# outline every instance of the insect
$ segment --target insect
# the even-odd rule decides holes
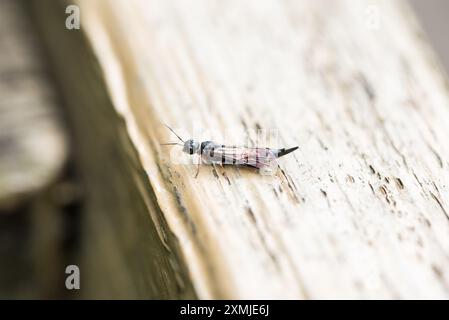
[[[210,141],[199,142],[193,139],[189,139],[185,141],[172,129],[168,126],[166,126],[183,144],[177,142],[163,143],[160,145],[178,145],[183,147],[183,152],[192,155],[196,154],[200,155],[195,178],[198,176],[200,168],[201,162],[214,165],[229,165],[246,166],[261,169],[270,167],[276,159],[288,154],[299,148],[298,146],[290,148],[285,148],[275,149],[271,148],[227,146]]]

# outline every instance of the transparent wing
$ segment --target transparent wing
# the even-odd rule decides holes
[[[257,168],[261,168],[266,167],[271,165],[273,160],[277,159],[276,155],[278,151],[277,149],[261,148],[254,147],[250,148],[246,147],[232,147],[220,146],[214,148],[213,157],[215,159],[220,159],[222,164],[246,165],[251,166]]]

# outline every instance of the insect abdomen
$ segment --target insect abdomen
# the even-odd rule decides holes
[[[278,154],[277,152],[277,157],[281,157],[294,151],[298,149],[299,147],[297,146],[295,147],[294,147],[286,149],[284,148],[279,150]]]

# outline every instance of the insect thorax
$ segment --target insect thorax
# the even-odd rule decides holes
[[[200,154],[204,154],[202,153],[212,150],[214,147],[215,149],[215,143],[212,141],[205,141],[201,143],[200,152]]]

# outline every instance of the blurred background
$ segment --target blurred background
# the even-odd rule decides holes
[[[66,267],[70,265],[81,265],[83,229],[84,207],[91,195],[88,187],[83,180],[83,167],[78,163],[76,140],[71,129],[73,121],[66,111],[60,85],[54,80],[52,67],[42,35],[36,26],[31,5],[32,1],[0,0],[0,298],[7,299],[34,298],[59,298],[66,299],[83,297],[83,291],[66,290]],[[409,0],[444,67],[449,71],[449,0]]]
[[[447,72],[449,69],[449,41],[446,33],[449,31],[449,2],[444,0],[431,0],[427,1],[419,0],[409,0],[409,2],[415,11],[416,14],[419,19],[422,26],[427,34],[428,39],[439,56]]]

